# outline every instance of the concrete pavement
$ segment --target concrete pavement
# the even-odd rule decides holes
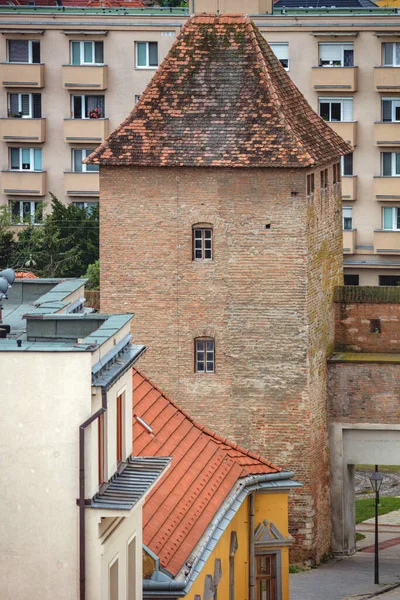
[[[400,600],[400,588],[382,595],[382,591],[400,583],[400,511],[395,511],[379,517],[380,545],[380,585],[374,585],[374,523],[369,520],[357,526],[357,531],[366,536],[364,541],[358,543],[359,550],[353,556],[339,559],[335,559],[317,568],[290,576],[291,588],[291,600],[357,600],[361,600],[372,597],[378,593],[378,599]]]

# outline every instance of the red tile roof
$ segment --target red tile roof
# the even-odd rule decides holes
[[[91,163],[106,165],[265,167],[304,167],[331,162],[352,151],[351,147],[328,126],[312,109],[290,78],[251,19],[243,15],[200,15],[189,19],[147,88],[127,118],[87,160]]]
[[[15,272],[15,278],[17,279],[21,278],[26,279],[35,279],[39,277],[30,272]]]
[[[143,513],[143,541],[160,559],[162,565],[175,576],[187,560],[223,502],[238,480],[249,475],[275,473],[282,470],[260,456],[236,445],[198,424],[143,375],[134,368],[133,373],[133,456],[163,457],[173,456],[170,470],[164,475],[146,500]],[[135,417],[140,417],[151,428],[151,432]]]

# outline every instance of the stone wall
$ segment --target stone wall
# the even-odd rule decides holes
[[[377,353],[400,353],[400,288],[381,287],[349,288],[344,287],[336,289],[335,300],[335,316],[336,324],[335,351]]]
[[[278,169],[197,169],[100,167],[101,195],[101,311],[135,312],[133,338],[149,348],[138,366],[160,387],[200,422],[283,467],[295,470],[297,479],[304,483],[304,490],[292,499],[291,531],[301,544],[297,557],[318,559],[329,550],[329,482],[326,405],[326,358],[333,348],[334,336],[333,287],[342,284],[342,246],[340,209],[340,185],[332,186],[321,197],[319,191],[319,171],[315,173],[315,196],[306,198],[306,173],[300,170]],[[210,374],[194,373],[194,339],[203,336],[215,338],[217,372]],[[199,223],[209,223],[213,229],[214,255],[212,261],[192,261],[192,226]]]

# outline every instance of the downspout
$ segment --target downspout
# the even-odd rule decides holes
[[[80,589],[79,600],[85,600],[86,596],[86,556],[85,523],[85,507],[86,503],[85,496],[85,429],[107,411],[107,398],[106,391],[102,388],[102,407],[88,419],[79,427],[79,497],[78,501],[79,507],[79,569]]]
[[[255,600],[255,563],[254,528],[255,506],[255,492],[253,491],[249,496],[249,525],[250,529],[249,536],[249,561],[250,565],[249,572],[249,600]]]

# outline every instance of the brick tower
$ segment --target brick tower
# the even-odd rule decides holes
[[[140,367],[192,415],[213,429],[294,469],[305,489],[292,502],[292,532],[298,537],[302,554],[318,560],[330,547],[329,480],[326,416],[326,356],[334,346],[333,289],[342,283],[342,261],[340,157],[352,149],[316,115],[287,75],[252,21],[243,15],[203,16],[190,18],[168,55],[130,115],[92,155],[88,161],[100,165],[101,263],[102,311],[135,311],[135,337],[149,348]]]

